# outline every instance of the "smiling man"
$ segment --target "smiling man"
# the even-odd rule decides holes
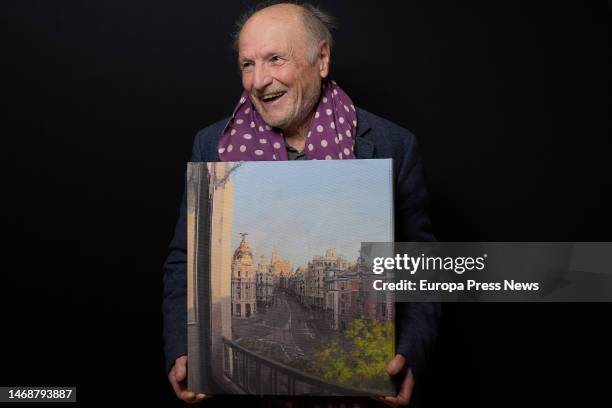
[[[261,11],[250,18],[240,32],[237,46],[243,86],[255,110],[266,124],[282,130],[286,142],[299,150],[303,150],[305,137],[309,129],[320,97],[322,80],[328,77],[331,39],[317,40],[315,33],[309,33],[303,22],[304,18],[313,18],[313,16],[304,14],[297,6],[279,5]],[[321,24],[315,17],[312,23]],[[318,30],[324,31],[323,24]]]
[[[414,136],[408,131],[390,122],[356,107],[346,92],[328,78],[331,58],[333,18],[310,4],[280,4],[256,8],[239,20],[235,44],[244,90],[231,116],[200,131],[196,136],[191,160],[197,162],[269,160],[332,160],[394,158],[395,218],[395,236],[398,241],[430,241],[434,239],[425,207],[427,200],[421,165]],[[184,200],[164,271],[164,340],[169,379],[178,397],[187,402],[199,402],[207,396],[187,391],[186,384],[186,213]],[[387,371],[401,380],[398,397],[387,397],[384,402],[390,405],[406,405],[411,399],[414,386],[419,383],[426,361],[436,337],[439,312],[437,304],[413,304],[399,303],[397,307],[397,355],[388,364]]]
[[[244,91],[232,117],[225,128],[218,149],[220,159],[224,161],[253,160],[286,160],[290,158],[313,159],[354,159],[354,140],[357,124],[357,112],[351,100],[336,83],[328,79],[332,39],[329,28],[333,20],[320,10],[305,5],[279,4],[261,9],[240,22],[236,44]]]

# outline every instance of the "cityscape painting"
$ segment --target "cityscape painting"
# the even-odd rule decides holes
[[[383,396],[396,394],[395,384],[383,369],[395,354],[394,300],[388,291],[376,291],[371,287],[374,279],[392,280],[392,276],[373,274],[361,255],[361,242],[393,242],[393,215],[392,160],[376,160],[189,163],[187,175],[188,253],[188,381],[190,390],[215,394]]]

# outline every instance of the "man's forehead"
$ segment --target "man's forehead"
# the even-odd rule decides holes
[[[241,36],[239,40],[239,56],[242,58],[253,58],[257,56],[263,56],[272,53],[276,53],[290,51],[292,41],[290,36],[283,34],[283,30],[275,30],[271,29],[263,33],[252,34],[248,32]]]

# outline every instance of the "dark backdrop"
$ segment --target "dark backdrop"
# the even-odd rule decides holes
[[[6,237],[2,260],[2,334],[1,385],[77,385],[81,402],[174,402],[163,370],[161,350],[161,268],[177,215],[185,167],[196,130],[229,115],[241,90],[230,39],[234,19],[251,3],[244,1],[39,1],[2,1],[2,90],[3,137],[10,147],[3,151]],[[320,3],[340,18],[331,73],[358,105],[414,131],[421,143],[432,204],[431,215],[440,241],[611,241],[611,147],[608,107],[610,60],[610,10],[606,2],[426,1],[399,2],[378,0],[374,2],[324,1]],[[610,304],[460,304],[445,306],[438,347],[424,394],[438,405],[489,406],[593,400],[610,379]]]

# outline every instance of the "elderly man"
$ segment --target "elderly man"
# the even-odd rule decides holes
[[[297,5],[281,3],[257,9],[246,15],[239,23],[236,45],[244,90],[231,116],[200,131],[195,138],[192,161],[291,160],[393,158],[396,196],[395,232],[398,241],[433,241],[428,217],[425,211],[426,193],[414,136],[407,130],[354,106],[350,98],[335,82],[328,79],[332,44],[330,31],[333,21],[330,16],[308,4]],[[164,337],[169,379],[178,397],[188,402],[198,402],[207,396],[186,390],[186,243],[185,206],[183,202],[174,238],[170,246],[170,253],[164,267]],[[400,377],[400,391],[397,397],[388,397],[384,401],[392,405],[405,405],[410,401],[414,385],[420,379],[426,358],[436,337],[438,313],[437,305],[429,304],[397,304],[398,327],[397,354],[386,367],[389,374]]]

